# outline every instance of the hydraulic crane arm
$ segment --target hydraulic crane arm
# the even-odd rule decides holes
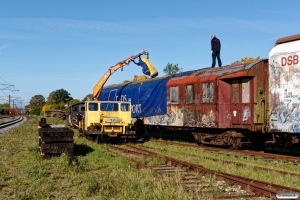
[[[93,97],[97,99],[98,99],[101,93],[101,91],[104,85],[107,81],[113,72],[117,71],[118,69],[122,68],[126,65],[130,63],[130,62],[144,54],[148,56],[150,54],[145,50],[141,51],[141,52],[122,61],[113,66],[110,67],[107,71],[97,83],[94,87],[93,90]]]

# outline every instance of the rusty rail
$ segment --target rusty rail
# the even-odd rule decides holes
[[[111,149],[124,152],[125,153],[129,153],[137,155],[142,155],[140,156],[146,155],[140,152],[132,151],[131,151],[127,149],[125,149],[111,145],[107,145],[108,148]],[[130,161],[136,164],[136,166],[138,169],[143,168],[150,168],[146,165],[145,165],[142,163],[132,158],[126,158]]]
[[[237,150],[233,150],[217,148],[213,147],[199,146],[188,144],[184,144],[182,143],[165,141],[151,140],[151,142],[161,143],[168,144],[183,146],[185,146],[195,148],[201,148],[206,150],[219,151],[224,151],[233,153],[237,153],[252,156],[260,156],[266,158],[274,159],[285,160],[295,162],[299,162],[300,164],[300,157],[283,155],[267,153],[255,152],[245,151]]]
[[[148,166],[136,160],[131,157],[127,157],[125,158],[131,162],[135,163],[138,169],[142,168],[146,168],[151,170],[157,173],[162,174],[169,176],[179,170],[174,166],[164,165],[162,165]],[[200,191],[199,193],[198,187],[194,188],[192,187],[194,186],[188,186],[189,184],[202,183],[201,179],[197,178],[193,173],[193,175],[188,173],[182,178],[182,182],[181,183],[183,186],[186,185],[185,187],[188,191],[193,193],[198,196],[202,196],[210,192],[211,191]],[[109,145],[107,145],[109,151],[115,152],[117,151],[129,154],[140,156],[149,156],[153,157],[154,156],[146,152],[138,151],[134,150],[134,151],[115,146]],[[258,197],[260,196],[252,192],[249,195],[249,191],[248,194],[238,194],[237,196],[232,194],[229,194],[221,196],[213,196],[214,199],[226,199],[247,198]],[[185,169],[184,171],[180,171],[184,173]],[[145,148],[147,148],[146,145]]]
[[[219,172],[205,168],[203,166],[196,164],[181,161],[177,159],[162,155],[142,149],[132,145],[127,144],[126,147],[127,146],[138,151],[146,153],[150,155],[164,159],[174,164],[174,165],[178,165],[192,170],[207,174],[212,174],[220,178],[222,178],[231,183],[238,184],[242,186],[242,187],[246,189],[248,188],[255,193],[259,195],[262,195],[269,198],[276,199],[276,194],[280,192],[296,192],[300,195],[300,190],[295,189],[282,186],[274,184],[272,184],[261,181],[251,179],[233,175],[234,174],[230,174]]]

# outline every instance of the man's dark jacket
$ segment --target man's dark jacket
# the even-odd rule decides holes
[[[219,39],[215,37],[211,40],[211,50],[214,52],[220,51],[221,49],[221,44]]]

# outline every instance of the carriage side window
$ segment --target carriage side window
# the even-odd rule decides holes
[[[179,90],[178,86],[174,86],[176,87],[170,87],[170,100],[171,104],[177,104],[179,101]]]
[[[128,104],[122,103],[121,106],[121,111],[130,111],[130,104]]]
[[[242,103],[250,103],[250,89],[249,78],[244,78],[246,79],[242,79]]]
[[[205,103],[213,103],[214,99],[214,86],[213,82],[209,82],[207,83],[203,83],[202,86],[202,102]]]
[[[194,85],[187,85],[185,91],[185,98],[186,104],[189,104],[194,103]]]
[[[232,83],[232,103],[234,104],[238,104],[239,102],[239,85],[238,80],[233,80]]]
[[[97,111],[98,109],[98,103],[89,103],[89,111]]]
[[[80,109],[81,112],[84,112],[85,110],[85,106],[82,106]]]

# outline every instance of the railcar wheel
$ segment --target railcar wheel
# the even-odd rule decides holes
[[[239,149],[237,148],[239,147],[241,143],[241,139],[239,136],[238,138],[234,138],[233,142],[232,143],[232,147],[229,148],[233,150]]]

